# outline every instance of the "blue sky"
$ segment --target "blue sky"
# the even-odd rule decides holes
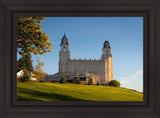
[[[39,59],[44,62],[44,71],[49,74],[53,74],[58,72],[58,65],[60,45],[61,40],[64,34],[65,33],[69,41],[70,46],[69,48],[71,55],[71,59],[78,58],[85,59],[83,58],[90,59],[88,58],[95,59],[100,59],[101,57],[103,44],[107,39],[110,43],[111,47],[112,58],[113,70],[113,78],[121,82],[121,87],[126,87],[131,89],[135,89],[139,91],[143,91],[143,17],[46,17],[46,21],[42,21],[42,32],[46,32],[50,39],[52,46],[51,52],[49,52],[43,55],[38,55]],[[33,56],[32,57],[33,61],[33,65],[36,65],[36,56]]]

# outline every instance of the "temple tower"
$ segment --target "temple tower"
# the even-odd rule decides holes
[[[59,72],[67,73],[68,69],[68,61],[70,60],[70,56],[69,45],[68,40],[65,34],[64,34],[63,38],[61,40],[61,45],[60,43],[61,50],[59,52]]]
[[[112,67],[112,57],[110,43],[107,41],[105,41],[103,45],[101,59],[102,60],[104,61],[104,80],[102,81],[106,82],[103,84],[107,84],[109,81],[113,80]]]

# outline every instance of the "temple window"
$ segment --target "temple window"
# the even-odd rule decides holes
[[[101,70],[103,71],[103,66],[102,64]]]
[[[71,70],[73,71],[73,64]]]
[[[87,64],[87,66],[87,72],[89,69]]]
[[[82,70],[84,70],[83,64],[82,66]]]
[[[94,69],[93,64],[92,66],[92,72]]]
[[[66,51],[66,48],[64,46],[64,51]]]

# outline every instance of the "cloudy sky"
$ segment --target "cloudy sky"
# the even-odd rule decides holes
[[[51,52],[41,56],[39,55],[40,60],[44,62],[44,71],[49,74],[53,74],[58,72],[58,65],[60,45],[61,40],[64,34],[65,33],[69,41],[70,46],[69,48],[71,55],[71,59],[77,58],[77,59],[81,58],[82,59],[86,58],[87,59],[91,58],[92,59],[100,59],[101,57],[103,44],[106,40],[110,42],[112,55],[113,73],[113,79],[120,81],[122,87],[126,87],[132,89],[138,90],[139,91],[143,91],[143,17],[46,17],[46,20],[42,22],[42,32],[46,32],[49,37],[51,42],[53,46]],[[32,56],[33,64],[36,65],[36,56]]]

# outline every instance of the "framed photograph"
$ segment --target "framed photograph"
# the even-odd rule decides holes
[[[0,116],[4,118],[8,117],[12,118],[16,117],[43,117],[70,117],[109,117],[138,118],[142,117],[151,118],[156,118],[160,117],[160,95],[158,91],[160,89],[159,84],[160,83],[158,70],[159,64],[159,36],[160,27],[158,27],[160,22],[160,2],[148,0],[147,1],[127,1],[126,3],[122,0],[113,2],[104,0],[98,1],[96,0],[91,2],[90,0],[84,1],[44,1],[29,1],[25,0],[19,1],[4,0],[0,2],[1,28],[0,32],[1,40],[0,46],[1,50],[1,60],[0,83],[1,87],[0,92]]]
[[[16,20],[17,32],[16,36],[17,40],[17,100],[20,101],[139,101],[143,102],[143,17],[22,17],[18,16]],[[41,27],[36,26],[39,20]],[[40,28],[43,30],[34,31],[34,29]],[[69,34],[70,38],[67,38]]]

